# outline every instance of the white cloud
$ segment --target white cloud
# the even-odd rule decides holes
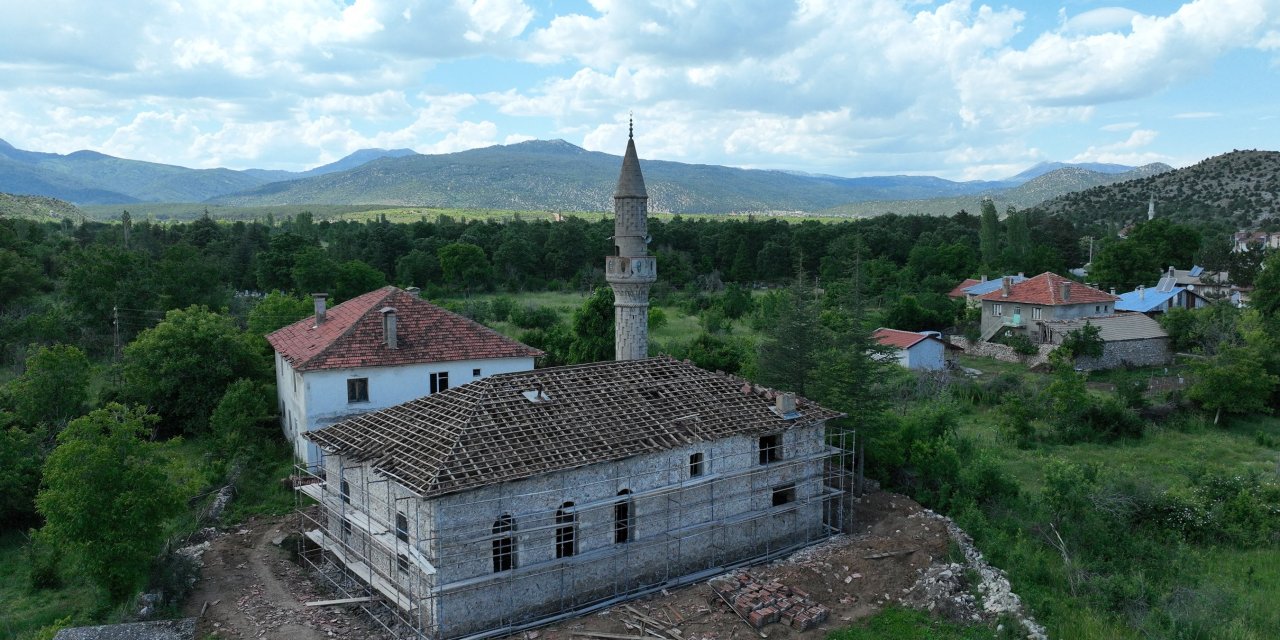
[[[1203,119],[1220,117],[1223,114],[1215,112],[1198,111],[1196,112],[1186,112],[1175,114],[1172,117],[1176,119]]]
[[[1081,34],[1095,34],[1126,30],[1131,26],[1134,18],[1143,15],[1128,8],[1116,7],[1105,7],[1084,12],[1072,17],[1065,22],[1062,28],[1062,32]]]
[[[1192,0],[1157,15],[1108,6],[1066,16],[1044,33],[1031,33],[1023,9],[968,0],[921,2],[910,0],[594,0],[577,15],[553,15],[562,4],[544,0],[225,0],[89,2],[70,0],[6,7],[10,19],[0,23],[0,136],[27,148],[65,152],[83,148],[193,166],[312,166],[367,146],[446,150],[538,137],[562,137],[615,154],[625,138],[626,112],[635,110],[642,155],[680,160],[849,174],[928,171],[953,177],[1003,177],[1020,165],[1067,154],[1044,146],[1051,129],[1101,136],[1104,141],[1071,141],[1081,155],[1156,154],[1154,134],[1140,127],[1149,104],[1109,110],[1109,105],[1136,103],[1219,70],[1213,65],[1229,52],[1280,52],[1280,0]],[[1233,113],[1214,96],[1207,96],[1174,118]],[[1027,12],[1044,12],[1038,3],[1024,2]]]
[[[1137,128],[1141,124],[1138,122],[1119,122],[1117,123],[1113,123],[1106,125],[1100,127],[1100,130],[1106,132],[1118,132],[1131,130]]]
[[[1144,149],[1152,144],[1158,136],[1158,132],[1146,129],[1138,129],[1131,132],[1127,139],[1109,144],[1091,146],[1071,159],[1070,162],[1100,162],[1133,165],[1138,166],[1156,162],[1168,162],[1172,159],[1168,155]]]

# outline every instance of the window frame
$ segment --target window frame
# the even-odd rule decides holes
[[[433,394],[447,390],[449,388],[449,372],[447,371],[433,372],[429,374],[429,394]]]
[[[620,499],[614,503],[614,544],[625,544],[635,540],[634,503],[630,489],[623,489],[616,495]]]
[[[555,533],[555,557],[559,559],[571,557],[577,554],[577,515],[575,511],[565,511],[573,509],[575,505],[572,501],[566,501],[557,511],[555,517],[556,528]]]
[[[760,436],[758,443],[759,465],[767,465],[782,461],[784,458],[783,443],[783,434],[779,432],[777,433],[767,434]]]
[[[495,537],[492,541],[492,557],[494,574],[514,570],[517,566],[516,548],[517,542],[515,521],[510,514],[504,513],[493,523],[491,531]]]
[[[369,403],[369,382],[367,377],[347,378],[347,404]]]
[[[689,462],[689,477],[692,478],[704,476],[705,470],[705,455],[701,452],[695,452],[690,455]]]
[[[1002,303],[992,303],[992,315],[998,317],[1002,317],[1003,313]]]

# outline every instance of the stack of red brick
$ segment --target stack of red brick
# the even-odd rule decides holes
[[[830,611],[824,606],[813,601],[808,593],[798,588],[787,586],[773,579],[763,583],[744,571],[711,581],[710,586],[744,618],[757,629],[769,624],[778,623],[786,624],[799,631],[806,631],[825,621]]]

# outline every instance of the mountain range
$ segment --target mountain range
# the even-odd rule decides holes
[[[86,150],[65,155],[22,150],[0,140],[0,192],[46,196],[81,204],[133,204],[143,202],[196,202],[214,205],[257,206],[317,204],[411,206],[490,209],[582,211],[609,211],[620,156],[586,150],[562,140],[521,142],[445,154],[423,155],[408,149],[366,149],[309,171],[198,169],[118,158]],[[648,160],[643,164],[652,210],[682,213],[717,213],[763,211],[824,211],[848,214],[882,213],[890,202],[932,202],[950,214],[962,207],[949,208],[954,200],[970,201],[979,196],[1004,197],[1022,207],[1073,190],[1170,170],[1165,164],[1136,169],[1120,165],[1043,163],[1003,180],[957,182],[930,176],[845,177]]]

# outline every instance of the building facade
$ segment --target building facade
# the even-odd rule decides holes
[[[273,348],[278,398],[283,432],[293,445],[297,459],[313,465],[320,462],[320,450],[302,435],[366,412],[389,407],[494,374],[530,370],[540,352],[395,287],[384,287],[327,309],[323,294],[316,294],[316,314],[266,336]]]
[[[1045,322],[1109,315],[1116,313],[1114,305],[1119,297],[1050,272],[1046,272],[1015,284],[1007,277],[1002,280],[1001,287],[982,296],[981,340],[989,341],[1003,330],[1027,335],[1034,342],[1049,342]]]
[[[685,584],[789,552],[844,530],[852,434],[827,428],[827,422],[842,415],[803,399],[666,357],[647,358],[647,291],[657,274],[647,254],[646,198],[633,140],[629,139],[616,197],[615,255],[607,257],[607,276],[616,296],[617,361],[492,375],[304,434],[322,453],[323,464],[303,476],[299,489],[316,502],[308,516],[306,559],[341,570],[325,572],[348,597],[368,597],[396,633],[438,639],[501,635],[661,589]]]
[[[339,559],[380,602],[393,603],[401,624],[427,637],[446,638],[508,632],[558,614],[581,610],[658,588],[674,586],[802,547],[840,531],[842,482],[825,471],[844,450],[826,444],[825,421],[838,415],[817,405],[664,357],[499,375],[308,434],[326,452],[323,478],[302,488],[322,505],[307,536],[322,550]]]

